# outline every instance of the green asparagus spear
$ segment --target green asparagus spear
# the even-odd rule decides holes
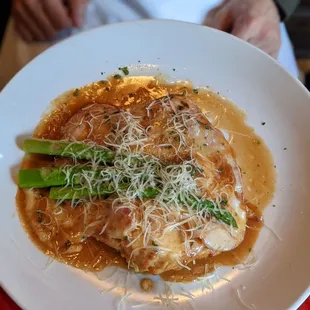
[[[91,196],[107,196],[115,192],[114,186],[110,183],[106,183],[99,186],[100,187],[94,187],[91,191],[89,188],[75,187],[52,187],[50,190],[50,196],[49,194],[50,199],[78,199]],[[155,188],[147,188],[141,193],[141,197],[146,198],[154,198],[158,194],[158,190]],[[129,186],[129,184],[120,184],[120,187],[125,188]]]
[[[194,198],[187,198],[185,202],[183,199],[183,203],[186,203],[192,206],[192,207],[197,209],[198,211],[205,210],[209,213],[209,215],[224,223],[228,225],[232,225],[234,228],[238,228],[237,222],[236,221],[229,211],[217,205],[211,201],[206,199],[198,201]],[[179,200],[182,202],[182,199]]]
[[[33,138],[28,138],[30,139],[25,139],[23,147],[24,151],[28,153],[32,153],[52,155],[56,155],[65,157],[69,157],[78,159],[95,160],[95,161],[109,164],[113,162],[115,154],[111,151],[98,146],[92,146],[84,143],[76,142],[71,142],[56,140],[39,139]]]
[[[91,190],[87,188],[77,187],[51,187],[50,192],[49,198],[52,199],[58,200],[59,199],[78,199],[91,196],[106,196],[111,194],[115,192],[115,191],[114,187],[109,183],[105,183],[107,184],[103,184],[99,187],[93,188],[91,192]]]
[[[115,192],[113,185],[107,183],[98,188],[94,188],[91,192],[89,188],[57,187],[52,187],[50,191],[50,199],[79,199],[84,197],[95,196],[104,196],[109,195]],[[230,213],[230,212],[223,208],[218,206],[212,202],[208,200],[204,200],[200,201],[191,200],[190,205],[200,211],[203,210],[208,211],[209,215],[224,223],[228,225],[232,225],[234,228],[238,228],[236,221]],[[150,199],[155,197],[160,192],[155,188],[148,187],[139,195],[143,198]],[[128,186],[128,184],[121,184],[122,188]],[[187,200],[187,204],[189,204],[189,200]]]
[[[69,166],[67,167],[59,168],[45,167],[41,168],[21,169],[19,172],[19,186],[22,188],[41,188],[53,186],[59,186],[67,184],[79,184],[83,175],[83,172],[92,170],[92,167],[88,166],[77,166],[73,167]]]
[[[234,228],[238,228],[237,222],[236,221],[232,215],[231,216],[230,212],[223,208],[220,208],[210,201],[206,200],[198,204],[197,203],[197,208],[202,209],[206,209],[209,214],[213,217],[219,220],[228,225],[232,225]]]

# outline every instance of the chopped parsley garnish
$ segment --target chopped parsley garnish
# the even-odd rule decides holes
[[[175,67],[174,69],[173,67],[173,71],[176,71]]]
[[[226,199],[222,199],[220,203],[222,206],[228,205],[227,204],[228,201]]]
[[[182,92],[182,96],[186,96],[187,91],[186,90],[185,88]]]
[[[254,140],[254,143],[260,145],[262,143],[258,140]]]
[[[123,240],[125,241],[128,240],[128,236],[124,236]]]
[[[115,74],[113,77],[116,79],[121,79],[122,78],[120,74]]]
[[[198,94],[198,89],[193,89],[193,93],[196,94]]]
[[[225,173],[224,172],[224,169],[220,169],[217,171],[221,174]]]
[[[130,74],[129,73],[128,67],[126,66],[124,67],[119,67],[118,69],[124,73],[126,75]]]
[[[100,83],[102,84],[106,84],[108,82],[105,80],[101,80]]]
[[[79,89],[75,89],[75,91],[73,93],[74,96],[78,96],[79,94]]]
[[[264,126],[266,123],[267,122],[263,122],[260,124]]]
[[[42,223],[43,217],[43,215],[40,210],[36,210],[37,217],[37,221],[38,223]]]
[[[154,246],[158,246],[158,244],[154,241],[152,241],[152,245]]]
[[[207,125],[206,127],[205,125],[205,129],[210,130],[212,129],[212,127]]]

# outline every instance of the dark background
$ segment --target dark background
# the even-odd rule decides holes
[[[305,74],[305,82],[308,89],[310,90],[310,0],[301,0],[301,4],[293,15],[286,23],[287,29],[293,43],[296,57],[299,61],[300,68]],[[10,14],[11,6],[11,0],[0,0],[0,50],[6,25]]]
[[[3,37],[3,36],[8,19],[10,14],[11,4],[11,0],[0,0],[0,47],[1,49],[1,45]]]

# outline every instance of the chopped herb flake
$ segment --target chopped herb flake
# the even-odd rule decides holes
[[[73,93],[74,96],[78,96],[79,94],[79,89],[75,89],[75,91]]]
[[[173,67],[173,71],[176,71],[175,67],[174,69]]]
[[[266,123],[267,122],[263,122],[260,124],[264,126]]]
[[[135,96],[135,94],[134,93],[130,93],[129,96],[131,98]]]
[[[121,79],[122,78],[120,74],[115,74],[113,77],[116,79]]]
[[[176,108],[181,111],[182,110],[184,109],[184,106],[180,105]]]
[[[37,221],[38,223],[42,223],[43,217],[43,215],[40,210],[36,210],[37,217]]]
[[[130,74],[129,73],[128,67],[126,66],[124,67],[120,67],[119,70],[121,71],[126,75]]]
[[[105,80],[101,80],[100,83],[102,84],[106,84],[108,82]]]
[[[251,252],[252,250],[252,248],[249,248],[248,251]]]
[[[224,172],[224,169],[220,169],[217,171],[221,174],[225,173]]]
[[[158,246],[158,244],[156,242],[152,241],[152,245],[154,246]]]
[[[260,145],[262,143],[258,140],[254,140],[254,143]]]
[[[206,127],[205,125],[205,129],[210,130],[212,129],[212,127],[207,125]]]
[[[186,96],[187,91],[186,90],[185,88],[182,92],[182,96]]]
[[[198,94],[198,89],[193,89],[193,93],[196,94]]]
[[[223,200],[219,203],[223,206],[227,205],[227,202],[229,202],[225,199],[221,199]]]
[[[68,239],[65,243],[65,248],[68,249],[69,249],[69,248],[71,245],[71,241],[69,240]]]
[[[124,236],[123,240],[125,241],[128,240],[128,236]]]

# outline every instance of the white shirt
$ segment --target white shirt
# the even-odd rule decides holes
[[[218,0],[122,0],[91,0],[88,6],[85,18],[85,22],[82,29],[73,29],[69,31],[65,31],[61,36],[67,36],[78,32],[105,24],[113,23],[121,21],[132,20],[144,18],[161,19],[170,19],[179,20],[197,23],[202,23],[208,11],[222,1]],[[10,20],[3,44],[2,50],[0,56],[0,89],[2,89],[9,80],[24,66],[32,59],[54,43],[55,42],[37,43],[32,43],[28,44],[22,41],[14,31],[12,20]],[[282,45],[279,53],[278,60],[293,76],[298,77],[298,71],[292,47],[286,30],[284,24],[281,24]]]

